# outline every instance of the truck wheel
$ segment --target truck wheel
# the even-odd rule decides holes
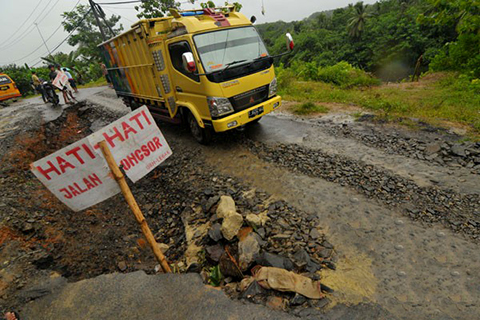
[[[202,144],[206,145],[210,143],[212,139],[212,133],[210,129],[206,128],[202,128],[199,126],[197,121],[191,112],[189,112],[187,118],[188,124],[191,132],[194,138],[201,144]]]

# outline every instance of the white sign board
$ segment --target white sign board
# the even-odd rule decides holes
[[[65,88],[63,87],[69,84],[68,77],[63,71],[57,70],[57,74],[55,78],[52,82],[53,85],[60,89],[61,89]]]
[[[87,137],[32,164],[31,169],[35,175],[53,194],[74,211],[80,211],[98,203],[120,192],[118,185],[109,169],[98,144],[101,141],[105,140],[112,153],[117,165],[122,166],[127,176],[134,182],[142,178],[171,155],[172,151],[147,108],[144,106],[130,113],[104,128]]]

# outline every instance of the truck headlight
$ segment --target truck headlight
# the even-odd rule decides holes
[[[209,107],[210,112],[212,117],[217,117],[234,112],[233,106],[232,106],[230,102],[227,98],[217,97],[207,97],[207,100]]]
[[[277,93],[277,81],[276,76],[272,81],[269,86],[269,95],[268,97],[270,98],[276,95]]]

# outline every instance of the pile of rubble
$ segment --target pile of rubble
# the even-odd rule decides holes
[[[238,206],[230,195],[215,195],[207,191],[202,206],[190,206],[182,214],[187,244],[184,261],[180,262],[180,266],[191,272],[200,272],[206,283],[216,286],[222,286],[231,297],[238,298],[245,298],[257,303],[265,304],[273,308],[286,310],[298,306],[309,307],[313,306],[322,307],[328,303],[324,293],[332,290],[321,284],[318,271],[323,268],[336,269],[332,260],[333,249],[317,228],[319,224],[316,217],[297,212],[294,208],[281,201],[272,202],[268,199],[264,202],[256,203],[256,191],[243,192],[239,199],[242,204]]]
[[[480,142],[465,141],[464,137],[454,134],[448,132],[444,129],[433,127],[425,123],[418,122],[419,131],[404,130],[388,127],[378,126],[378,121],[374,115],[366,114],[359,118],[359,123],[351,124],[335,124],[328,122],[319,122],[326,130],[335,135],[340,135],[362,141],[364,144],[385,150],[389,153],[403,155],[412,158],[437,163],[440,165],[452,167],[464,167],[471,170],[472,174],[480,174]],[[370,126],[369,122],[374,122]]]

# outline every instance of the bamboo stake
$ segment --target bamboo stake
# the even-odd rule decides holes
[[[160,264],[164,272],[171,273],[170,267],[158,245],[142,213],[129,187],[123,174],[115,161],[106,141],[101,141],[99,144],[101,150],[115,178],[119,185],[123,195],[133,213],[157,260]]]

